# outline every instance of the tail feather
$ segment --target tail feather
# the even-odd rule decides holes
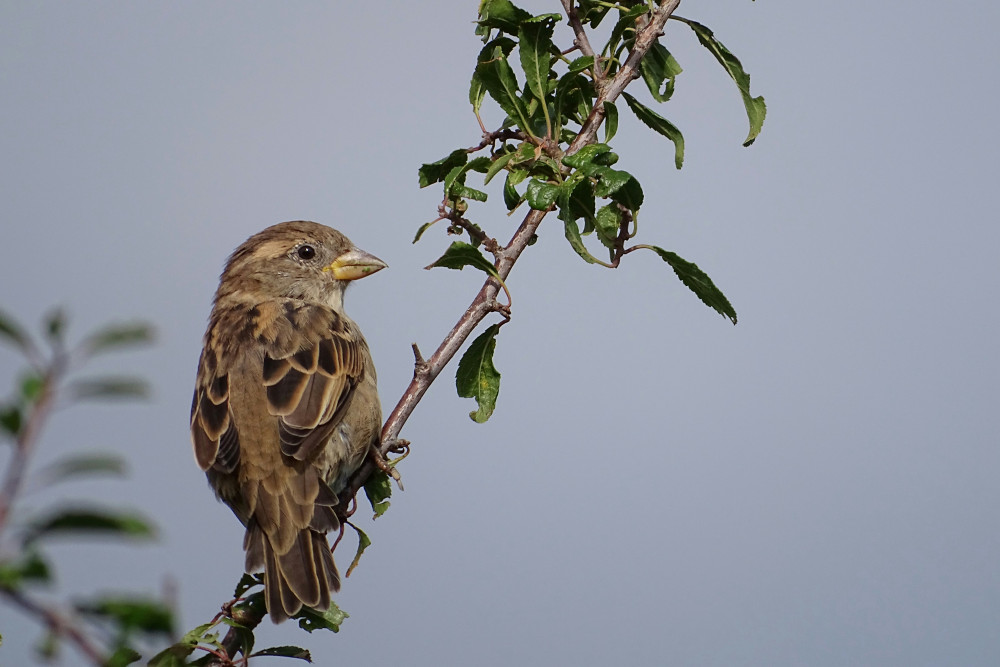
[[[299,533],[295,542],[285,554],[277,554],[277,563],[287,587],[302,604],[312,607],[319,603],[319,579],[313,544],[312,531],[304,530]]]
[[[250,526],[245,540],[251,547],[247,552],[247,565],[251,564],[250,556],[254,547],[256,534],[262,547],[263,563],[265,574],[265,599],[270,617],[275,624],[297,614],[304,605],[324,612],[330,607],[331,593],[340,590],[340,578],[325,535],[309,529],[301,530],[289,551],[282,554],[276,553],[267,536],[254,526]]]
[[[299,612],[304,605],[324,612],[329,608],[331,593],[340,590],[340,579],[325,534],[341,529],[334,509],[338,503],[337,495],[324,483],[320,483],[315,470],[309,470],[305,474],[287,481],[287,487],[277,488],[278,482],[269,477],[258,483],[248,480],[248,491],[256,492],[244,540],[246,572],[265,571],[265,598],[272,621],[278,623]]]

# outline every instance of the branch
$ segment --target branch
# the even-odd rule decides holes
[[[15,448],[5,474],[3,484],[0,490],[0,536],[2,534],[11,510],[21,486],[28,461],[54,402],[55,390],[62,364],[57,355],[43,376],[41,392],[31,410],[29,418],[18,434],[15,444]]]
[[[649,22],[637,33],[634,45],[622,67],[606,85],[600,89],[592,111],[578,134],[566,152],[569,156],[584,146],[595,142],[597,132],[604,120],[605,114],[603,105],[605,101],[613,102],[632,81],[640,76],[639,64],[662,32],[667,20],[680,4],[680,0],[661,0],[660,4],[649,16]]]
[[[378,453],[383,457],[395,448],[403,426],[430,386],[480,323],[491,313],[499,311],[496,299],[500,286],[494,278],[488,278],[470,305],[430,358],[425,361],[418,359],[415,365],[413,378],[383,426]],[[600,88],[592,110],[577,136],[565,152],[570,155],[596,140],[597,132],[605,118],[604,101],[614,101],[633,80],[639,77],[639,63],[661,34],[666,21],[679,4],[681,0],[661,0],[660,4],[650,15],[649,21],[638,33],[633,47],[621,69]],[[508,244],[497,252],[496,268],[502,279],[506,280],[519,256],[528,245],[548,211],[531,210],[525,217]],[[344,512],[349,501],[354,497],[378,466],[370,456],[355,474],[345,490],[338,512]],[[575,16],[572,0],[562,0],[564,8]],[[584,31],[577,17],[574,27],[579,40]]]
[[[561,0],[562,4],[575,35],[574,40],[574,46],[579,49],[584,56],[589,56],[594,57],[594,80],[596,88],[599,92],[603,84],[604,72],[600,65],[599,60],[590,43],[589,39],[577,13],[574,0]]]
[[[97,646],[73,623],[59,612],[43,605],[29,598],[19,591],[4,588],[0,588],[0,592],[10,601],[28,613],[40,619],[54,634],[65,637],[71,641],[94,665],[105,665],[107,658]]]

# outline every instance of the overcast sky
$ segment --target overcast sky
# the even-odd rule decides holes
[[[996,664],[1000,659],[1000,456],[997,175],[997,5],[986,2],[949,9],[928,0],[901,3],[720,0],[682,5],[679,14],[704,22],[741,58],[769,109],[757,144],[741,148],[748,126],[736,88],[683,24],[668,24],[665,42],[686,70],[664,112],[686,135],[684,170],[673,170],[671,146],[622,111],[622,128],[612,145],[645,188],[641,236],[701,265],[723,289],[741,316],[735,327],[701,304],[653,254],[634,253],[614,272],[580,262],[552,218],[509,278],[515,316],[499,337],[496,360],[503,377],[497,412],[485,426],[468,420],[475,403],[455,396],[452,367],[444,372],[403,431],[414,452],[401,468],[406,487],[383,519],[361,522],[375,542],[336,600],[352,615],[338,635],[307,636],[291,624],[261,630],[259,644],[306,644],[320,664],[467,665],[895,665]],[[412,375],[412,341],[429,355],[468,305],[482,281],[473,271],[423,270],[450,242],[439,226],[411,246],[415,228],[434,217],[441,191],[417,189],[416,167],[480,140],[466,91],[479,44],[472,31],[477,2],[217,3],[16,2],[0,4],[0,199],[3,203],[0,307],[33,326],[53,304],[68,307],[75,336],[109,320],[144,319],[160,332],[156,347],[105,359],[97,368],[143,375],[155,389],[149,404],[78,407],[59,412],[46,432],[39,464],[71,451],[114,449],[128,455],[129,479],[69,484],[30,496],[32,504],[93,497],[140,508],[161,526],[156,545],[56,545],[61,593],[176,588],[183,631],[212,618],[240,575],[242,527],[215,501],[192,457],[187,431],[191,389],[212,293],[225,258],[247,236],[280,220],[309,219],[333,225],[391,267],[351,288],[346,305],[371,342],[387,413]],[[0,665],[29,664],[39,627],[0,605]],[[490,203],[472,210],[473,217],[504,241],[514,228],[495,189]],[[9,387],[19,366],[15,354],[0,350],[0,379]],[[525,6],[557,12],[560,3],[537,0]],[[343,567],[354,550],[350,542],[337,551]]]

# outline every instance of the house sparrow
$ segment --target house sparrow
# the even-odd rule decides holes
[[[387,264],[354,246],[341,232],[313,222],[297,221],[276,224],[247,239],[228,259],[215,296],[199,364],[191,414],[191,431],[195,457],[219,499],[226,503],[245,526],[246,572],[264,571],[266,605],[275,624],[299,612],[303,605],[326,611],[341,583],[325,533],[341,528],[337,515],[338,495],[380,437],[381,413],[374,366],[367,343],[357,325],[343,313],[343,294],[349,283],[383,269]]]

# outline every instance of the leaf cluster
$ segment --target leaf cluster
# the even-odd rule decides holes
[[[223,611],[209,622],[198,626],[182,636],[179,640],[152,657],[149,662],[150,667],[180,667],[184,665],[244,664],[254,657],[283,657],[296,659],[311,663],[312,657],[309,651],[301,647],[288,645],[256,649],[254,630],[267,613],[263,589],[263,578],[259,575],[244,574],[235,587],[233,599],[223,606]],[[300,628],[310,633],[321,629],[336,633],[348,615],[333,603],[327,611],[322,613],[306,607],[292,618],[297,621]],[[243,657],[234,661],[238,654]]]
[[[655,35],[637,64],[628,65],[644,28],[666,3],[632,0],[611,3],[600,0],[578,0],[569,4],[570,12],[533,14],[507,0],[481,0],[476,30],[483,43],[470,79],[469,100],[484,135],[477,147],[455,149],[442,159],[422,165],[417,173],[421,188],[440,183],[443,195],[437,218],[419,227],[414,243],[436,222],[448,221],[447,233],[468,236],[469,242],[453,242],[446,252],[428,267],[477,268],[506,288],[498,271],[506,248],[469,217],[472,202],[487,202],[490,182],[503,180],[500,191],[508,216],[524,206],[528,210],[556,213],[570,248],[587,263],[616,269],[625,255],[640,249],[652,250],[702,302],[735,324],[738,315],[726,296],[696,264],[656,245],[634,242],[645,193],[637,176],[622,167],[611,144],[619,125],[619,110],[610,91],[612,81],[623,72],[640,79],[653,103],[644,103],[635,95],[622,92],[627,108],[639,122],[671,143],[672,164],[679,170],[684,164],[685,141],[680,129],[653,107],[671,101],[682,67],[665,43],[664,34]],[[459,365],[456,384],[460,396],[476,398],[478,409],[469,414],[476,421],[486,421],[494,409],[500,376],[491,359],[500,325],[494,325],[470,345]],[[743,100],[751,127],[743,145],[751,145],[760,132],[766,111],[763,98],[750,95],[750,78],[739,61],[704,24],[670,15],[689,28],[735,82]],[[489,132],[481,116],[488,99],[504,114],[500,126]],[[590,34],[603,23],[612,24],[606,40],[599,50],[590,46]],[[570,27],[569,42],[557,44],[557,29],[563,21]],[[588,127],[604,124],[604,140],[598,143]],[[592,250],[587,239],[595,239],[599,250]],[[509,308],[497,309],[505,318],[509,320]],[[470,182],[475,173],[483,186]]]

